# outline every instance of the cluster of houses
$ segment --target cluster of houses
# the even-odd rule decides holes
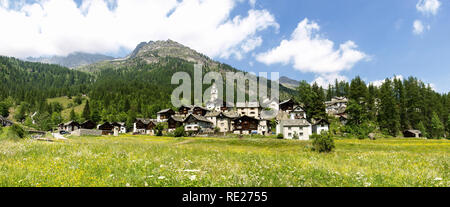
[[[269,107],[264,108],[257,102],[250,102],[236,103],[235,107],[229,108],[225,102],[219,99],[217,90],[214,86],[211,92],[211,99],[206,103],[206,107],[191,105],[184,105],[175,110],[171,109],[167,109],[159,111],[156,119],[137,118],[133,125],[132,134],[139,134],[154,135],[156,132],[155,127],[160,123],[167,123],[167,131],[171,132],[180,127],[184,127],[185,132],[192,134],[200,134],[225,133],[240,134],[244,135],[249,134],[267,135],[275,133],[282,134],[284,139],[293,139],[308,140],[313,133],[319,134],[323,131],[328,131],[329,127],[329,123],[324,119],[307,121],[306,113],[301,106],[293,100],[287,100],[280,103],[273,101],[269,103]],[[112,134],[127,133],[127,128],[124,123],[115,122],[111,123],[107,122],[99,125],[89,120],[83,123],[73,121],[59,125],[58,130],[65,131],[74,134],[83,135]],[[275,117],[276,125],[276,129],[271,129],[271,122],[274,118]],[[271,115],[270,111],[278,112]]]
[[[114,122],[112,123],[108,122],[98,125],[92,121],[89,120],[82,123],[79,123],[75,121],[71,121],[66,123],[62,123],[58,126],[58,130],[60,131],[64,131],[70,133],[83,131],[85,134],[83,135],[97,135],[96,133],[92,133],[94,131],[98,132],[103,135],[107,135],[114,134],[114,131],[117,131],[117,133],[127,133],[127,128],[124,122]],[[89,134],[90,131],[92,134]]]
[[[348,104],[348,99],[345,97],[334,97],[329,101],[325,102],[326,108],[326,113],[330,116],[334,117],[339,118],[340,122],[345,125],[347,123],[348,117],[346,111]]]
[[[232,108],[228,108],[224,102],[217,98],[217,90],[211,89],[211,100],[207,102],[206,107],[198,106],[183,105],[176,110],[170,109],[163,110],[157,113],[157,119],[137,119],[133,127],[133,134],[147,134],[151,135],[155,133],[154,127],[159,123],[166,122],[168,127],[169,132],[174,131],[177,127],[183,126],[186,132],[190,132],[194,134],[208,134],[216,132],[224,133],[269,135],[276,130],[276,134],[282,134],[285,139],[293,139],[308,140],[313,133],[320,133],[329,129],[329,122],[323,119],[308,121],[304,110],[301,105],[290,99],[277,104],[271,103],[269,109],[261,107],[258,102],[250,102],[238,103]],[[266,115],[267,110],[278,111],[275,119],[277,124],[276,129],[271,129],[270,123],[273,118]]]

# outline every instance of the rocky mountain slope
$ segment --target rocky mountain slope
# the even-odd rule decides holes
[[[286,87],[293,89],[295,89],[299,86],[300,82],[296,80],[294,80],[285,76],[283,76],[279,78],[279,80],[280,84],[281,84]]]

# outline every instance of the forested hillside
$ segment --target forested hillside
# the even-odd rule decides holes
[[[360,77],[356,77],[350,82],[341,81],[329,86],[328,89],[323,89],[316,84],[311,85],[304,81],[300,82],[298,100],[304,104],[310,118],[321,118],[326,117],[323,102],[328,101],[333,97],[338,96],[344,96],[349,98],[349,103],[347,108],[348,120],[348,124],[340,129],[342,133],[348,133],[363,138],[367,137],[370,132],[379,131],[387,135],[396,136],[401,135],[402,131],[410,129],[417,129],[423,132],[423,136],[432,138],[449,136],[450,128],[450,98],[449,94],[440,94],[436,92],[428,85],[413,77],[404,80],[396,79],[386,79],[380,87],[365,83]]]

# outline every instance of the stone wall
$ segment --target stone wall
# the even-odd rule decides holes
[[[83,129],[80,129],[73,131],[71,134],[75,136],[100,136],[102,135],[102,131],[100,130],[95,130]]]

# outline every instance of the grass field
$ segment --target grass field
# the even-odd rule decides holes
[[[49,104],[50,103],[56,102],[61,104],[64,108],[64,109],[61,113],[62,118],[65,120],[69,120],[70,116],[70,111],[71,113],[72,108],[68,107],[70,103],[71,104],[75,105],[73,101],[73,99],[69,99],[68,97],[60,97],[56,98],[52,98],[47,100]],[[87,101],[83,100],[82,104],[73,107],[75,113],[80,114],[81,114],[86,104],[86,102]],[[88,97],[83,97],[86,98]]]
[[[350,139],[336,140],[336,149],[333,153],[321,154],[310,151],[310,142],[268,139],[180,138],[175,138],[140,136],[127,136],[118,137],[95,137],[75,138],[62,142],[42,142],[30,140],[0,140],[0,186],[166,186],[344,186],[450,186],[450,173],[449,166],[450,140],[401,139],[357,140]]]

